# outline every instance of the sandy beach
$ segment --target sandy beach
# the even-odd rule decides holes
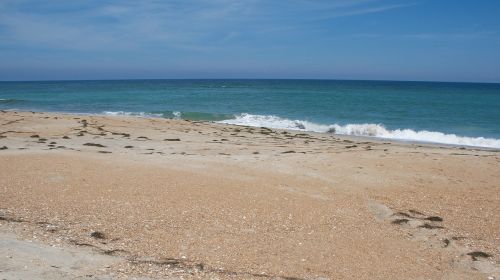
[[[143,279],[172,278],[195,279],[500,279],[500,152],[496,150],[398,142],[213,123],[150,118],[98,116],[2,111],[0,117],[0,234],[1,249],[0,276],[6,279],[19,279],[27,271],[34,272],[29,278],[45,279],[44,273],[58,279],[85,277],[97,279],[134,278]],[[64,273],[56,274],[69,251],[74,256],[81,252],[84,259],[103,258],[102,262],[88,266],[82,275],[80,267],[68,264]],[[27,263],[30,256],[41,261]]]

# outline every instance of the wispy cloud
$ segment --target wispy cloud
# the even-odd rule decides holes
[[[488,37],[496,33],[492,31],[480,31],[476,32],[472,32],[452,33],[424,33],[406,34],[401,36],[406,39],[425,40],[467,40],[480,38],[484,37]]]
[[[402,8],[410,7],[416,5],[416,3],[407,3],[405,4],[387,5],[381,6],[369,7],[351,10],[336,14],[332,14],[331,18],[340,17],[353,16],[369,14],[385,12],[386,11]]]
[[[377,33],[354,33],[356,34],[352,34],[351,37],[356,38],[363,38],[361,39],[370,38],[378,38],[382,37],[382,35]]]
[[[318,21],[346,17],[359,16],[371,14],[382,13],[387,11],[405,8],[417,5],[417,3],[384,4],[383,1],[351,1],[347,3],[343,3],[343,5],[332,5],[324,4],[324,6],[319,6],[319,4],[313,12],[315,13],[309,19]]]
[[[178,0],[167,1],[149,0],[136,1],[130,0],[105,2],[96,0],[80,1],[66,1],[58,0],[42,3],[32,0],[5,0],[0,3],[0,44],[18,44],[58,49],[81,50],[131,49],[140,47],[189,48],[193,49],[216,48],[219,44],[231,42],[243,37],[257,34],[264,30],[292,30],[306,21],[314,21],[376,13],[410,6],[415,4],[384,4],[388,0],[332,0],[328,1],[314,0],[290,0],[286,6],[263,0]]]

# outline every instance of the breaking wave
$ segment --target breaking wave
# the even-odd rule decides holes
[[[23,100],[17,99],[6,99],[0,98],[0,104],[8,104],[12,103],[23,102]]]
[[[173,119],[197,120],[208,121],[219,121],[234,118],[234,115],[230,114],[204,113],[206,112],[186,112],[174,111],[152,112],[137,112],[115,111],[105,111],[100,114],[112,116],[128,116],[151,117],[159,117]]]
[[[245,113],[235,116],[234,118],[220,121],[218,122],[229,124],[271,128],[330,133],[345,135],[373,137],[401,140],[439,143],[446,144],[466,146],[472,146],[492,148],[500,148],[500,139],[487,138],[481,137],[470,137],[458,136],[454,134],[447,134],[440,132],[428,131],[424,130],[420,131],[416,131],[411,129],[402,129],[390,130],[379,124],[356,124],[338,125],[340,124],[324,125],[301,120],[292,120],[270,115],[254,115]]]
[[[101,113],[104,115],[113,116],[130,116],[149,117],[162,117],[162,114],[158,114],[142,112],[135,112],[117,111],[106,111]]]

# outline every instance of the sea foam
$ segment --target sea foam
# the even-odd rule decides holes
[[[12,99],[8,98],[9,99],[0,98],[0,103],[13,103],[22,102],[23,100],[16,99]]]
[[[330,133],[346,135],[372,137],[410,141],[414,141],[438,143],[465,146],[472,146],[492,148],[500,148],[500,139],[487,138],[481,137],[472,137],[458,136],[454,134],[447,134],[440,132],[422,130],[418,131],[410,129],[400,129],[390,130],[380,124],[372,124],[368,123],[362,124],[354,124],[340,125],[338,124],[326,125],[300,120],[292,120],[271,115],[255,115],[243,113],[245,114],[236,115],[234,119],[219,121],[221,123],[259,127],[264,127],[280,129],[285,129],[326,133]]]
[[[160,114],[151,113],[141,112],[135,112],[117,111],[106,111],[101,113],[101,114],[111,116],[129,116],[148,117],[161,117],[164,115]]]

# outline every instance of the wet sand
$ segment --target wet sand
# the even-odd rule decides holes
[[[0,112],[0,229],[16,235],[21,240],[31,240],[68,249],[94,250],[95,254],[117,258],[101,273],[117,278],[143,277],[148,278],[182,277],[188,279],[484,279],[500,276],[500,152],[493,150],[404,143],[332,135],[177,120],[71,115],[23,112]],[[0,270],[16,275],[15,266],[5,267],[0,261]]]

